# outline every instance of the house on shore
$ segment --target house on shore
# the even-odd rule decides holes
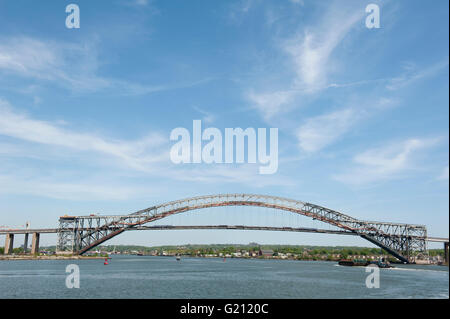
[[[263,249],[259,249],[259,251],[258,255],[261,256],[268,257],[272,257],[274,255],[274,251],[269,249],[265,250]]]

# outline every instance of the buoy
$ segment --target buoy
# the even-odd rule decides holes
[[[104,265],[108,265],[108,258],[105,258]]]

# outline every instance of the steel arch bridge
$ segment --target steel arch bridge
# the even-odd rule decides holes
[[[62,216],[59,221],[58,236],[58,244],[57,248],[59,252],[69,251],[80,255],[125,231],[131,230],[152,229],[143,225],[172,215],[205,208],[229,206],[245,206],[262,207],[276,209],[306,216],[337,227],[341,230],[329,233],[336,233],[360,236],[385,250],[400,260],[407,263],[411,261],[413,252],[419,252],[426,253],[426,246],[427,230],[425,226],[406,224],[360,220],[339,212],[320,206],[296,200],[267,195],[245,194],[220,194],[194,197],[170,202],[138,211],[128,215],[118,215]],[[271,230],[303,231],[286,227],[279,229],[272,227],[233,227],[222,225],[209,227],[215,229],[248,229]],[[169,227],[165,229],[181,229]],[[195,229],[195,225],[190,228]]]

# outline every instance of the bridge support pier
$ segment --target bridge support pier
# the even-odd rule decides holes
[[[444,256],[445,264],[448,265],[449,265],[449,242],[445,242],[444,245]]]
[[[4,254],[7,255],[12,254],[13,250],[14,236],[14,234],[9,233],[7,234],[6,235],[5,245]]]
[[[32,242],[32,247],[31,254],[35,255],[39,253],[39,245],[40,233],[33,233]]]
[[[24,239],[24,243],[23,250],[24,248],[24,253],[27,253],[28,247],[28,240],[29,234],[27,233],[23,236],[25,236]]]

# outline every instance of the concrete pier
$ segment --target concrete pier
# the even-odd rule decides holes
[[[24,243],[23,250],[24,248],[24,253],[27,253],[28,247],[28,238],[29,234],[27,233],[26,232],[24,239]]]
[[[9,234],[6,234],[5,246],[4,253],[6,255],[12,254],[13,250],[14,236],[14,234],[13,234],[7,233]]]
[[[444,256],[445,264],[448,265],[449,265],[449,242],[445,242],[444,245]]]
[[[33,254],[34,255],[39,253],[39,245],[40,233],[33,233],[32,242],[32,247],[31,254]]]

